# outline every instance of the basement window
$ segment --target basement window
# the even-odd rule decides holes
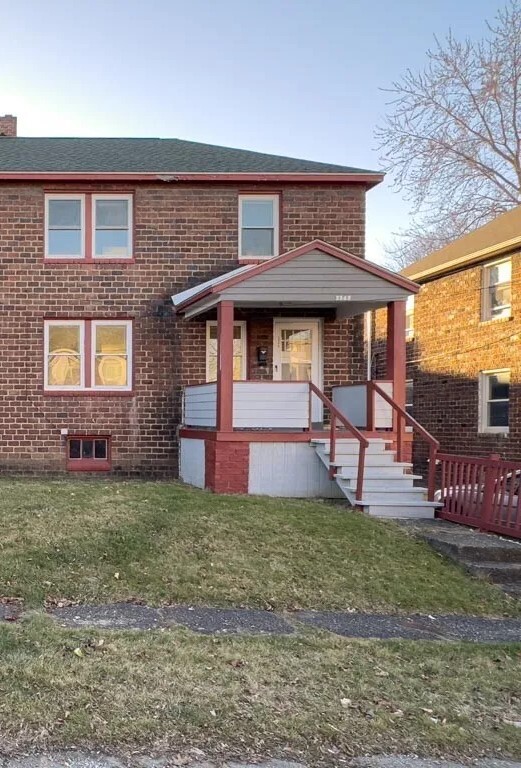
[[[106,436],[72,435],[67,440],[67,469],[70,471],[107,471],[111,469],[110,446],[110,437]]]

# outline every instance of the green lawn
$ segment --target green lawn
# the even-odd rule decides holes
[[[520,719],[521,646],[486,647],[464,644],[353,641],[313,632],[295,638],[199,637],[184,630],[144,633],[101,632],[58,629],[49,619],[38,616],[19,625],[0,626],[0,728],[3,751],[69,745],[103,748],[120,752],[151,749],[181,755],[191,747],[222,756],[276,755],[290,759],[306,759],[316,766],[323,760],[337,766],[337,757],[378,752],[471,757],[491,753],[520,757],[521,730],[512,724]]]
[[[246,497],[216,496],[174,483],[93,481],[77,480],[51,481],[14,480],[0,479],[0,596],[22,598],[27,606],[41,607],[45,602],[68,601],[91,602],[137,599],[153,604],[187,602],[204,604],[269,607],[279,610],[306,608],[473,613],[479,615],[520,615],[519,604],[503,595],[495,586],[472,578],[390,522],[381,522],[347,510],[344,506],[317,502]]]

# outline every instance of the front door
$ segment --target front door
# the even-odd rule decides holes
[[[275,319],[274,324],[273,379],[279,381],[310,381],[322,389],[322,363],[321,324],[319,320],[281,320]],[[312,423],[319,423],[323,422],[323,407],[321,401],[314,395],[312,401]]]

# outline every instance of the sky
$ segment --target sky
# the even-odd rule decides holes
[[[426,62],[425,51],[451,28],[456,37],[480,38],[485,32],[485,19],[492,20],[502,0],[251,0],[4,0],[0,0],[0,114],[16,114],[19,136],[88,136],[173,137],[372,169],[382,169],[373,130],[384,118],[390,95],[383,90],[408,69],[420,70]],[[393,190],[391,175],[367,196],[367,257],[382,263],[385,246],[395,231],[408,226],[409,205],[400,193]]]

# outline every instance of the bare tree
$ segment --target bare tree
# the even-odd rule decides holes
[[[409,71],[387,91],[393,95],[385,122],[376,132],[385,165],[393,173],[395,189],[404,192],[412,205],[412,225],[408,230],[396,233],[394,242],[387,247],[388,258],[395,266],[402,267],[468,232],[521,202],[521,0],[509,0],[507,6],[497,14],[495,24],[487,24],[488,34],[485,40],[458,42],[450,32],[443,44],[435,39],[435,48],[427,52],[428,64],[420,74]]]

